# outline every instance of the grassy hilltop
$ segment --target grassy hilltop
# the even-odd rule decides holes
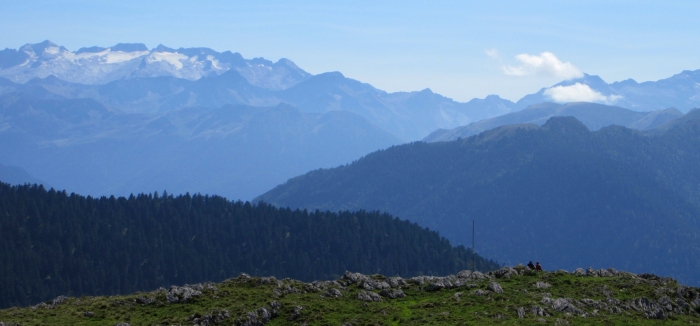
[[[514,268],[507,267],[485,274],[466,271],[444,277],[421,276],[406,279],[348,272],[338,280],[306,283],[290,279],[278,280],[272,277],[256,278],[244,274],[217,284],[210,283],[170,287],[166,289],[123,296],[89,297],[74,298],[62,297],[31,307],[0,310],[0,325],[291,325],[467,325],[490,324],[520,325],[525,324],[585,325],[674,324],[700,324],[700,289],[679,285],[675,280],[648,274],[634,274],[609,270],[534,272],[519,266]]]

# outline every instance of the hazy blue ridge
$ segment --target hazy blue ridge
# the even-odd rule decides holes
[[[556,116],[573,116],[584,124],[588,129],[595,131],[607,126],[616,125],[639,130],[648,130],[656,128],[665,123],[683,116],[681,112],[674,108],[648,112],[641,112],[602,104],[583,102],[576,102],[564,104],[547,102],[531,105],[525,109],[472,123],[452,129],[441,129],[435,131],[422,140],[427,142],[448,141],[469,137],[500,126],[526,123],[542,125],[550,118]]]
[[[337,210],[368,209],[388,212],[439,232],[456,244],[470,244],[472,219],[476,221],[476,251],[507,264],[538,260],[551,269],[572,269],[582,266],[651,272],[671,276],[690,284],[699,284],[700,250],[695,244],[700,240],[700,200],[700,118],[686,117],[662,132],[645,133],[619,126],[605,127],[593,133],[573,117],[553,117],[541,127],[531,124],[505,126],[457,141],[430,143],[416,142],[375,152],[347,166],[315,171],[293,178],[256,198],[283,207]],[[687,115],[696,116],[696,110]]]
[[[49,186],[49,185],[42,181],[33,177],[27,172],[19,167],[0,164],[0,182],[13,185],[32,184],[39,184]]]
[[[70,191],[93,195],[122,195],[167,189],[173,193],[211,193],[234,199],[250,199],[291,177],[319,168],[328,168],[348,163],[370,152],[401,143],[398,139],[357,115],[347,111],[334,111],[323,113],[306,113],[288,105],[281,104],[273,107],[225,106],[213,109],[198,107],[176,110],[155,114],[126,113],[107,107],[92,99],[37,99],[21,93],[11,93],[0,97],[0,123],[5,126],[0,131],[0,156],[5,164],[22,167],[37,178]]]

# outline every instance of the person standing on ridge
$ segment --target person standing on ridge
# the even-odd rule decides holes
[[[529,264],[528,262],[527,267],[531,270],[535,270],[535,265],[531,262],[533,261],[529,261]]]
[[[540,271],[542,271],[542,268],[539,262],[537,262],[535,268],[535,270]]]

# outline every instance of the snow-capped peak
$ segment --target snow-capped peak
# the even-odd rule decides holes
[[[175,49],[160,45],[150,50],[142,43],[120,43],[111,47],[99,47],[95,46],[82,48],[74,52],[47,40],[36,44],[26,44],[18,50],[7,49],[0,52],[0,76],[16,82],[24,83],[34,78],[44,78],[52,75],[69,82],[87,84],[101,84],[123,78],[169,76],[193,80],[206,76],[221,74],[232,69],[236,70],[253,85],[271,89],[285,89],[311,76],[286,59],[273,63],[262,58],[246,60],[237,53],[226,52],[220,53],[207,48],[185,48]]]

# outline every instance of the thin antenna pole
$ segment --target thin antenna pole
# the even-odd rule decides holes
[[[472,245],[473,271],[476,271],[475,260],[475,248],[474,244],[475,242],[474,238],[475,232],[475,221],[473,220]]]

